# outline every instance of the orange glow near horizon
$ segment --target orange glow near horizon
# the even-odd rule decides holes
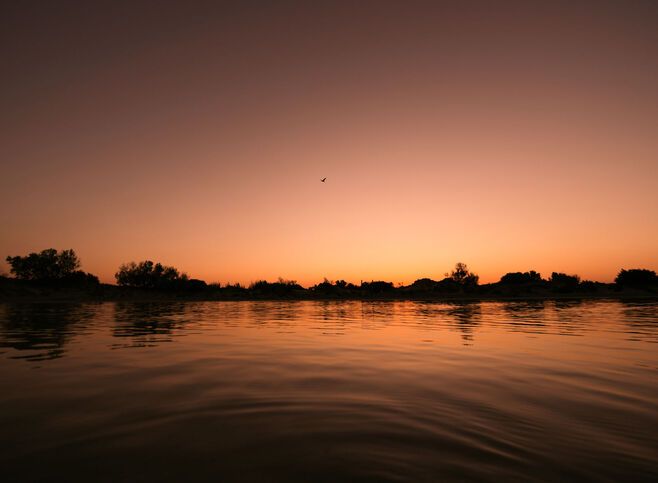
[[[160,7],[157,13],[140,2],[110,12],[68,11],[52,6],[8,12],[11,26],[1,49],[8,66],[3,88],[2,173],[0,180],[0,254],[3,258],[48,248],[75,249],[87,270],[109,283],[120,263],[149,259],[167,264],[209,282],[250,282],[261,279],[291,278],[306,286],[328,279],[363,280],[380,279],[407,284],[423,277],[439,279],[460,260],[490,283],[507,272],[535,269],[547,277],[553,271],[577,273],[584,279],[611,281],[621,267],[658,269],[658,14],[653,6],[602,2],[596,9],[511,2],[497,9],[388,2],[349,8],[316,6],[221,7]]]

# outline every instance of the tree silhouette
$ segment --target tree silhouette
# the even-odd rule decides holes
[[[167,266],[147,260],[138,263],[132,262],[126,264],[122,264],[115,276],[118,285],[130,287],[149,288],[171,288],[180,287],[188,281],[188,276],[184,273],[181,274],[175,267]]]
[[[360,288],[362,292],[370,294],[377,294],[389,292],[393,291],[395,288],[392,282],[380,281],[372,281],[370,282],[361,282]]]
[[[479,276],[469,271],[467,265],[458,261],[455,266],[454,270],[449,273],[445,273],[446,277],[464,287],[469,287],[469,288],[477,286],[479,280]]]
[[[5,259],[11,266],[10,272],[18,279],[27,280],[59,280],[70,276],[75,273],[80,266],[80,262],[75,252],[71,249],[58,252],[56,249],[51,248],[43,250],[39,253],[31,253],[26,256],[9,256]]]
[[[409,286],[411,290],[417,291],[426,292],[432,291],[436,289],[438,285],[438,282],[433,280],[429,278],[416,279],[410,286]]]
[[[554,284],[571,285],[578,285],[580,282],[580,277],[577,275],[568,275],[564,273],[556,272],[552,272],[551,279],[550,277],[549,281]]]
[[[279,277],[278,281],[270,283],[265,280],[259,280],[251,284],[248,289],[251,294],[260,297],[278,296],[283,297],[291,297],[293,294],[303,292],[305,289],[294,280],[286,280],[280,277]]]
[[[538,282],[542,281],[540,273],[533,270],[527,272],[511,272],[504,275],[500,278],[500,283],[513,285],[518,284],[526,284],[534,282]]]
[[[577,275],[570,275],[563,273],[556,272],[552,272],[551,278],[549,280],[550,284],[553,286],[553,290],[557,292],[563,293],[567,293],[572,291],[578,288],[580,283],[580,277]]]
[[[644,288],[654,286],[658,286],[658,277],[655,271],[644,269],[628,269],[630,270],[621,269],[621,270],[615,279],[616,284],[621,287],[625,287]]]

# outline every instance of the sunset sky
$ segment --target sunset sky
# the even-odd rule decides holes
[[[553,270],[579,274],[583,278],[610,282],[621,267],[658,269],[658,9],[656,1],[600,1],[534,2],[386,2],[14,2],[0,8],[0,57],[2,64],[0,131],[0,254],[3,258],[48,248],[75,248],[85,269],[109,283],[120,263],[150,259],[171,265],[208,282],[242,282],[283,277],[309,286],[326,278],[353,281],[379,279],[408,283],[420,277],[441,278],[457,261],[464,261],[487,283],[507,272],[534,269],[548,277]]]

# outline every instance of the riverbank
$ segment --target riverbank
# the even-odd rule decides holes
[[[124,287],[108,284],[95,284],[62,286],[46,283],[32,282],[5,278],[0,281],[0,302],[48,302],[123,301],[186,301],[299,300],[400,300],[457,302],[480,301],[515,301],[608,299],[623,300],[658,300],[658,292],[654,289],[623,288],[613,284],[598,283],[581,287],[558,288],[547,285],[508,286],[498,283],[480,285],[467,291],[449,292],[438,290],[421,290],[410,287],[395,287],[377,291],[359,287],[341,290],[321,291],[296,287],[287,289],[274,285],[259,289],[253,289],[236,286],[206,286],[191,290],[164,290]]]

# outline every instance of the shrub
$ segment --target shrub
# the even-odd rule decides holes
[[[122,264],[115,276],[118,285],[123,286],[145,288],[177,288],[181,287],[189,280],[185,273],[181,273],[174,267],[164,265],[147,260],[139,263],[131,262],[127,264]]]
[[[568,275],[564,273],[553,272],[549,281],[554,284],[569,285],[578,285],[580,282],[580,277],[577,275]]]
[[[295,280],[286,280],[279,278],[277,282],[270,283],[264,280],[260,280],[253,283],[249,286],[249,291],[262,295],[289,295],[294,292],[303,289]]]
[[[549,281],[552,286],[554,291],[566,293],[566,292],[570,292],[579,287],[580,277],[577,275],[568,275],[564,273],[553,272]]]
[[[410,288],[415,291],[427,292],[437,290],[439,282],[433,280],[429,278],[421,278],[423,279],[418,279],[411,284]]]
[[[504,284],[513,285],[527,284],[541,281],[541,275],[537,272],[533,270],[527,272],[511,272],[504,275],[500,278],[500,283]]]
[[[80,285],[99,285],[100,282],[97,276],[83,271],[78,270],[59,280],[67,284],[79,286]]]
[[[618,286],[623,287],[646,288],[647,287],[658,286],[658,277],[655,271],[644,269],[630,269],[628,270],[622,269],[615,279],[615,282]]]
[[[192,291],[202,291],[208,288],[208,284],[204,281],[199,279],[190,279],[184,284],[186,289]]]
[[[361,282],[361,290],[370,293],[380,293],[389,292],[394,290],[394,286],[392,282],[378,281],[373,281],[369,282]]]

